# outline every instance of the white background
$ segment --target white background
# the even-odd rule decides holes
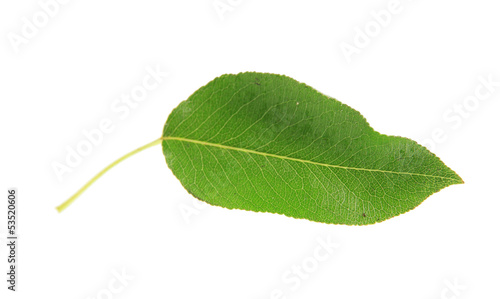
[[[0,5],[0,138],[1,142],[0,169],[0,232],[5,239],[7,187],[19,188],[19,292],[6,291],[7,246],[0,246],[0,298],[270,298],[276,288],[288,298],[489,298],[499,297],[500,262],[498,174],[500,86],[482,101],[473,98],[482,77],[500,82],[500,4],[494,1],[400,1],[382,26],[374,23],[381,10],[387,11],[391,1],[268,1],[258,0],[226,1],[72,1],[61,5],[47,20],[38,1],[2,1]],[[58,214],[55,208],[99,170],[119,156],[159,137],[169,112],[199,87],[221,74],[255,71],[285,74],[306,83],[360,111],[377,131],[387,134],[405,136],[427,145],[464,179],[465,184],[452,186],[428,198],[416,210],[375,225],[362,227],[320,224],[278,215],[230,210],[198,204],[183,188],[165,164],[160,145],[134,156],[108,173],[65,212]],[[112,121],[115,128],[60,180],[53,169],[54,163],[64,163],[69,150],[87,138],[81,132],[96,129],[104,118]],[[147,68],[157,68],[169,74],[125,117],[112,109],[113,103],[139,86],[148,75]],[[334,239],[340,246],[316,265],[312,259],[319,239]],[[301,286],[283,281],[294,265],[301,266],[308,263],[308,277],[299,280]],[[30,22],[39,17],[37,31],[17,45],[12,36],[22,37],[26,20]],[[125,271],[130,278],[123,284],[115,280],[115,273]],[[356,54],[346,55],[341,49],[348,44],[357,48]],[[213,3],[232,8],[224,13],[216,10]],[[456,111],[465,104],[465,115]],[[367,30],[371,37],[360,37]]]

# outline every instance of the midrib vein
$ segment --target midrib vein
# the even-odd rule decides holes
[[[219,144],[185,138],[179,137],[174,137],[171,136],[167,137],[163,137],[162,140],[174,140],[191,143],[231,150],[248,153],[269,157],[293,161],[315,165],[326,167],[336,168],[350,170],[363,171],[376,172],[396,174],[403,175],[409,175],[429,177],[457,181],[456,179],[445,177],[425,174],[404,172],[399,172],[384,170],[375,169],[371,169],[334,165],[323,163],[306,160],[285,156],[262,152],[257,151],[248,149],[235,147]]]

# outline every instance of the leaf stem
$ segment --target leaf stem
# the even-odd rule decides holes
[[[95,182],[103,175],[108,171],[121,162],[130,157],[148,148],[161,143],[164,138],[162,137],[158,139],[145,145],[138,148],[126,154],[113,162],[103,169],[84,185],[73,195],[63,203],[56,208],[58,212],[62,212],[64,210],[69,206],[88,188]]]

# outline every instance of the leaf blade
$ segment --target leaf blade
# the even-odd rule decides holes
[[[165,124],[162,144],[167,163],[186,189],[200,199],[219,206],[263,212],[272,212],[294,217],[329,223],[352,224],[370,224],[390,218],[412,209],[433,193],[449,185],[463,181],[434,155],[415,142],[405,138],[383,135],[373,130],[359,112],[305,85],[285,76],[257,73],[241,73],[237,75],[225,75],[215,79],[197,91],[173,111]]]

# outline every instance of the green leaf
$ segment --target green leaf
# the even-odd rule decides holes
[[[373,130],[359,112],[317,91],[286,76],[261,73],[241,73],[237,75],[225,75],[217,78],[198,90],[171,113],[165,125],[162,137],[122,156],[97,174],[72,196],[57,208],[60,213],[104,174],[125,159],[152,146],[162,143],[167,163],[184,187],[196,197],[211,204],[228,208],[275,213],[327,223],[360,225],[376,223],[408,211],[419,205],[425,198],[447,186],[463,183],[462,179],[425,148],[406,138],[383,135]]]
[[[374,131],[360,113],[344,104],[286,76],[261,73],[242,73],[235,75],[224,75],[215,79],[197,91],[172,111],[164,127],[162,145],[167,164],[186,189],[197,198],[210,204],[233,209],[275,213],[327,223],[361,225],[376,223],[409,211],[419,205],[425,198],[447,186],[464,183],[461,178],[424,147],[409,139],[384,135]]]

